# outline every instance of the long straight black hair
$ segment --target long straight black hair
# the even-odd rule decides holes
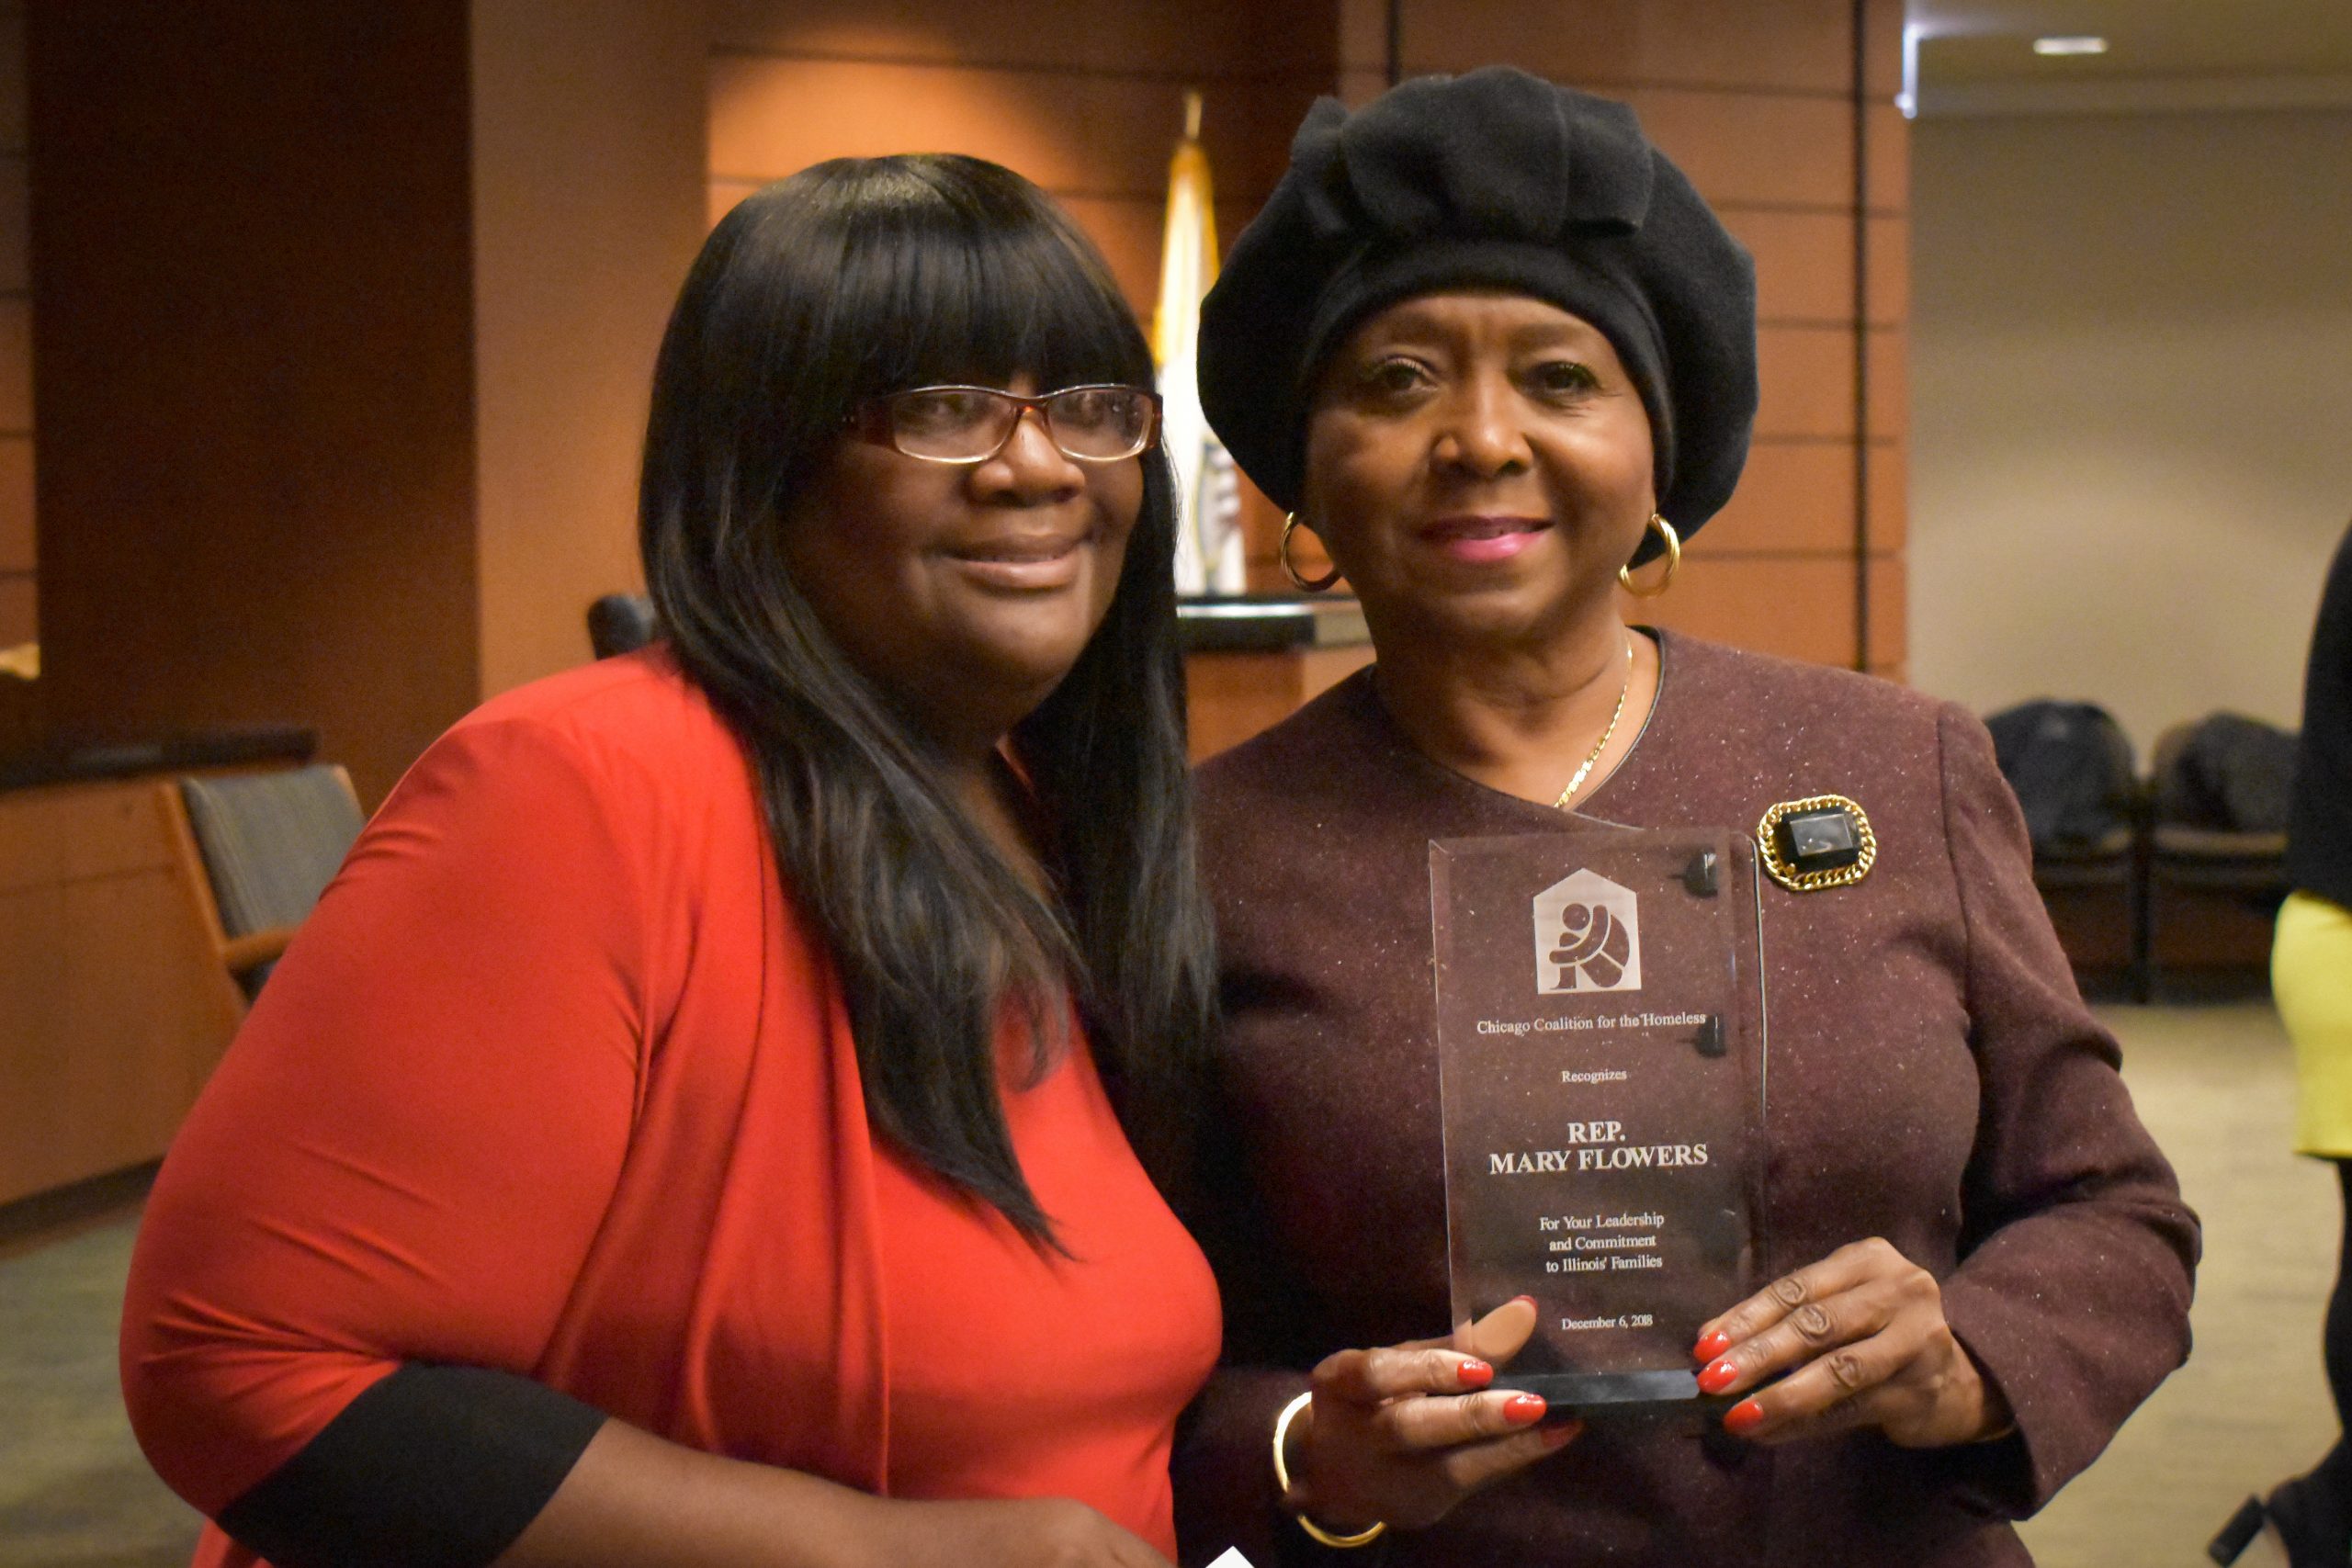
[[[1041,848],[1055,890],[1037,893],[946,795],[939,756],[840,650],[791,579],[781,543],[790,506],[863,399],[933,382],[1151,385],[1152,363],[1138,326],[1093,248],[1033,185],[1007,169],[969,157],[931,154],[823,163],[747,197],[712,232],[684,286],[658,356],[640,491],[640,539],[648,584],[678,660],[735,729],[752,761],[784,884],[837,965],[873,1122],[912,1157],[1046,1244],[1054,1231],[1022,1174],[1002,1114],[995,1042],[1009,1012],[1029,1024],[1033,1078],[1064,1048],[1063,997],[1073,997],[1131,1141],[1163,1171],[1183,1141],[1190,1081],[1215,1006],[1211,929],[1195,873],[1172,577],[1176,500],[1165,452],[1145,452],[1143,502],[1108,615],[1064,681],[1012,736],[1050,838]]]

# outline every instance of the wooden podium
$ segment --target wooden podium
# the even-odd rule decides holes
[[[1374,655],[1361,609],[1351,598],[1250,595],[1180,601],[1179,613],[1185,654],[1191,756],[1196,762],[1265,729],[1369,661]]]

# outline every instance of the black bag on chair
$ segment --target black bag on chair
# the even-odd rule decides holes
[[[1995,742],[1997,764],[2018,799],[2038,856],[2061,848],[2080,849],[2119,839],[2129,843],[2137,786],[2129,740],[2113,716],[2094,703],[2041,700],[2022,704],[1991,716],[1985,722]]]
[[[2156,779],[2160,821],[2245,833],[2284,833],[2288,828],[2298,746],[2298,735],[2254,718],[2220,711],[2193,725],[2167,753]]]

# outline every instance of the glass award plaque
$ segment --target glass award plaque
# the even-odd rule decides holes
[[[1690,1350],[1700,1325],[1751,1292],[1765,1059],[1754,843],[1725,829],[1604,830],[1433,841],[1430,864],[1453,1317],[1458,1334],[1475,1318],[1520,1294],[1537,1302],[1539,1324],[1529,1344],[1498,1374],[1495,1386],[1531,1390],[1560,1407],[1601,1415],[1700,1400]]]

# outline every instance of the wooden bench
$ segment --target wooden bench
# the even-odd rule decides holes
[[[0,762],[0,1204],[160,1158],[244,1016],[252,971],[277,955],[358,827],[359,810],[342,769],[301,766],[316,750],[316,733],[296,726],[264,726]],[[187,797],[199,787],[209,829],[228,846],[222,874],[234,908],[226,925]]]
[[[158,1157],[163,1153],[242,1019],[245,998],[220,956],[211,898],[174,775],[53,784],[0,794],[0,1203]]]

